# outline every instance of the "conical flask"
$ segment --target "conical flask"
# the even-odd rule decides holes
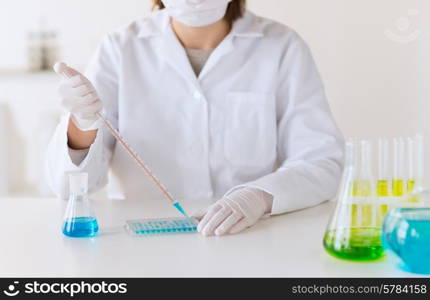
[[[96,235],[98,231],[98,223],[95,216],[92,211],[88,197],[88,173],[71,173],[69,175],[70,193],[69,200],[63,223],[63,234],[69,237],[81,238],[92,237]]]
[[[430,261],[429,257],[430,241],[430,191],[421,186],[413,190],[413,194],[409,194],[395,204],[388,212],[384,220],[382,237],[384,248],[386,249],[388,258],[404,271],[421,274],[430,275]],[[419,199],[418,203],[415,199]]]
[[[383,256],[383,249],[381,241],[381,220],[382,208],[376,196],[374,180],[372,175],[371,150],[371,143],[367,141],[361,141],[360,143],[353,141],[348,141],[346,145],[346,164],[335,210],[329,222],[324,238],[324,246],[328,253],[339,258],[357,261],[365,261],[377,259]]]

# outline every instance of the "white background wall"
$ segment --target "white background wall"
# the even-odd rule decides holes
[[[310,44],[324,79],[334,115],[345,135],[364,137],[411,135],[421,131],[430,141],[430,127],[427,120],[430,109],[429,97],[430,93],[430,1],[422,0],[248,0],[250,9],[259,14],[285,23],[296,29]],[[28,31],[36,29],[41,19],[45,25],[58,31],[60,35],[61,57],[70,64],[83,68],[100,39],[104,34],[137,18],[141,18],[149,13],[150,0],[0,0],[0,70],[14,70],[26,68],[26,38]],[[37,159],[33,146],[34,132],[38,119],[31,111],[42,104],[43,111],[55,109],[55,77],[47,75],[31,77],[5,74],[0,76],[0,101],[11,104],[16,130],[12,130],[22,142],[15,144],[24,147],[29,163]],[[15,170],[15,189],[20,189],[22,180],[31,181],[38,169],[31,170],[26,164],[19,171]],[[429,146],[426,157],[430,157]],[[29,110],[23,114],[22,109]],[[23,88],[16,91],[17,86]],[[27,175],[23,176],[22,169]]]

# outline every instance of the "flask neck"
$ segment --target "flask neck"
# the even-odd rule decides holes
[[[88,195],[85,193],[70,193],[69,197],[69,201],[84,201],[88,199]]]
[[[80,217],[94,217],[93,211],[92,210],[90,201],[86,194],[78,193],[80,194],[70,194],[69,200],[67,206],[66,212],[64,218],[64,219],[69,220]]]

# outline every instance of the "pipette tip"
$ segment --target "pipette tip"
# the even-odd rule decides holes
[[[173,202],[173,206],[182,214],[186,217],[188,218],[189,217],[185,211],[182,207],[179,202],[175,202],[174,204]]]

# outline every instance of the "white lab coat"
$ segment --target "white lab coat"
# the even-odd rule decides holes
[[[197,79],[183,48],[173,32],[167,14],[160,11],[110,35],[102,42],[86,73],[104,103],[106,115],[174,196],[179,199],[219,198],[236,188],[247,186],[261,189],[273,195],[273,214],[297,210],[318,204],[334,196],[340,179],[343,166],[343,139],[333,119],[326,99],[322,82],[308,47],[292,29],[273,21],[258,17],[249,12],[234,24],[231,32],[213,52]],[[96,191],[107,183],[110,198],[125,198],[143,201],[159,201],[163,196],[106,130],[99,130],[96,140],[82,162],[72,157],[82,155],[67,149],[67,134],[68,116],[65,116],[55,132],[48,149],[47,168],[50,185],[60,197],[66,198],[68,191],[66,173],[76,171],[89,172],[89,190]]]

